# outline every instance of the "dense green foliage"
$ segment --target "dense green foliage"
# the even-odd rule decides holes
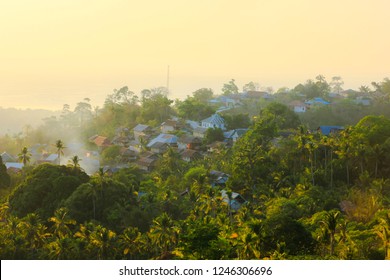
[[[10,187],[10,177],[8,173],[7,174],[7,169],[3,162],[1,155],[0,158],[0,188]]]
[[[11,195],[9,199],[9,203],[15,215],[22,217],[30,213],[34,213],[39,214],[41,218],[46,219],[50,217],[54,212],[57,209],[63,206],[64,201],[75,191],[78,186],[88,180],[88,176],[82,172],[76,172],[69,167],[46,164],[42,164],[33,169],[30,174],[27,175],[23,183],[20,184]]]

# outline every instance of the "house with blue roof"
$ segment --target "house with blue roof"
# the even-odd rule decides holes
[[[317,130],[319,132],[324,135],[329,136],[331,134],[337,133],[345,129],[344,128],[343,126],[319,126]]]
[[[311,105],[327,105],[331,104],[330,102],[326,101],[320,97],[317,97],[312,99],[304,102],[306,103],[304,104]]]

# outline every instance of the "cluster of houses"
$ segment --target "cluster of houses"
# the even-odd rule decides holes
[[[58,153],[52,153],[47,151],[54,149],[46,144],[36,144],[28,148],[29,156],[29,164],[40,164],[44,163],[59,164],[61,159],[61,164],[67,164],[70,157],[64,156],[59,157]],[[73,143],[68,143],[66,147],[67,154],[72,155],[80,155],[81,160],[80,164],[85,171],[89,174],[93,174],[98,170],[100,166],[98,158],[98,152],[90,151],[83,149],[83,144],[75,142]],[[4,151],[0,155],[9,173],[16,173],[21,172],[24,166],[18,155],[14,155]]]
[[[244,134],[248,130],[245,128],[227,131],[224,119],[218,114],[214,114],[200,122],[188,121],[184,121],[177,118],[172,118],[165,121],[158,127],[153,127],[143,124],[137,124],[133,129],[123,128],[117,129],[115,137],[110,140],[107,137],[96,135],[88,139],[95,144],[101,150],[112,145],[116,145],[121,147],[120,152],[122,160],[126,163],[131,162],[138,166],[142,170],[149,172],[155,167],[160,156],[166,152],[170,147],[180,154],[182,161],[191,162],[203,158],[206,154],[212,152],[219,145],[231,145]],[[217,142],[210,145],[204,146],[203,141],[206,131],[210,128],[220,128],[224,133],[225,140],[221,143]]]
[[[364,106],[369,106],[372,102],[371,96],[360,92],[349,89],[337,93],[333,92],[329,93],[328,97],[332,102],[326,100],[320,97],[316,97],[308,100],[304,100],[304,95],[298,95],[298,99],[294,100],[287,104],[294,112],[299,113],[303,113],[310,109],[319,107],[323,106],[327,106],[340,101],[347,98],[351,100],[356,104]],[[233,108],[242,105],[243,100],[258,100],[271,101],[275,99],[275,95],[269,93],[264,91],[249,91],[229,96],[220,96],[215,98],[208,101],[209,105],[216,105],[220,106],[216,112],[219,112]]]
[[[29,148],[30,157],[29,161],[32,162],[39,164],[40,163],[45,163],[45,162],[49,163],[58,164],[58,154],[53,154],[45,152],[45,149],[46,145],[37,144]],[[18,156],[14,155],[12,155],[5,151],[0,155],[2,158],[2,160],[6,167],[7,167],[7,171],[10,172],[16,173],[21,171],[24,165],[21,161]]]
[[[200,122],[172,118],[165,121],[158,127],[151,127],[145,124],[139,124],[132,128],[118,128],[115,137],[111,139],[101,135],[94,135],[88,139],[98,147],[98,152],[83,151],[84,156],[82,164],[89,173],[95,173],[99,167],[99,154],[103,149],[113,145],[121,147],[120,154],[122,162],[126,165],[130,162],[134,163],[141,169],[148,172],[154,168],[160,155],[167,151],[171,147],[178,151],[182,160],[189,162],[196,160],[222,146],[227,146],[231,145],[244,135],[248,129],[243,128],[227,131],[225,121],[218,113],[242,105],[243,100],[259,100],[272,101],[276,96],[262,91],[248,91],[243,93],[226,96],[218,96],[208,101],[209,105],[220,106],[216,113]],[[308,100],[294,100],[287,105],[296,113],[303,113],[312,108],[331,105],[332,103],[319,97]],[[38,144],[29,148],[32,163],[41,163],[45,162],[58,164],[58,154],[45,152],[46,146]],[[333,102],[354,96],[356,103],[365,106],[370,105],[370,98],[352,90],[348,90],[338,93],[331,93],[329,96]],[[202,144],[208,128],[219,128],[223,130],[225,141],[212,143],[206,147]],[[8,170],[20,171],[23,165],[17,157],[4,152],[1,156]],[[343,129],[342,127],[321,127],[317,129],[324,134]]]
[[[315,97],[315,98],[308,100],[303,101],[299,100],[293,100],[288,104],[291,109],[296,113],[303,113],[312,108],[315,108],[323,106],[328,106],[333,103],[328,101],[320,97]],[[349,98],[353,95],[353,102],[358,105],[367,106],[371,105],[372,99],[368,96],[356,91],[350,90],[346,90],[339,93],[329,93],[329,97],[333,102],[337,102],[344,99]]]

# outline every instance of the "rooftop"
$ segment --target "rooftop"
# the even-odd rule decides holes
[[[133,128],[133,131],[142,132],[151,128],[147,125],[139,124]]]
[[[150,147],[157,142],[165,143],[170,144],[176,144],[177,142],[177,136],[170,134],[166,134],[162,133],[155,138],[150,141],[147,145],[147,147]]]
[[[223,125],[225,122],[223,118],[219,115],[217,114],[213,114],[212,116],[203,120],[202,119],[202,123],[210,123],[214,125]]]

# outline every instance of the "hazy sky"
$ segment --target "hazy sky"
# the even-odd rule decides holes
[[[262,86],[271,86],[275,89],[283,86],[292,87],[319,74],[323,75],[329,80],[338,74],[345,80],[344,88],[357,88],[389,76],[390,56],[390,0],[329,0],[325,1],[309,0],[199,0],[195,1],[175,0],[11,0],[0,0],[0,106],[62,109],[64,102],[73,106],[85,97],[91,98],[93,105],[101,106],[107,94],[125,85],[137,93],[144,88],[166,86],[168,65],[170,65],[170,87],[173,97],[185,96],[202,87],[210,87],[218,94],[223,84],[233,78],[240,88],[249,81],[257,82]]]

